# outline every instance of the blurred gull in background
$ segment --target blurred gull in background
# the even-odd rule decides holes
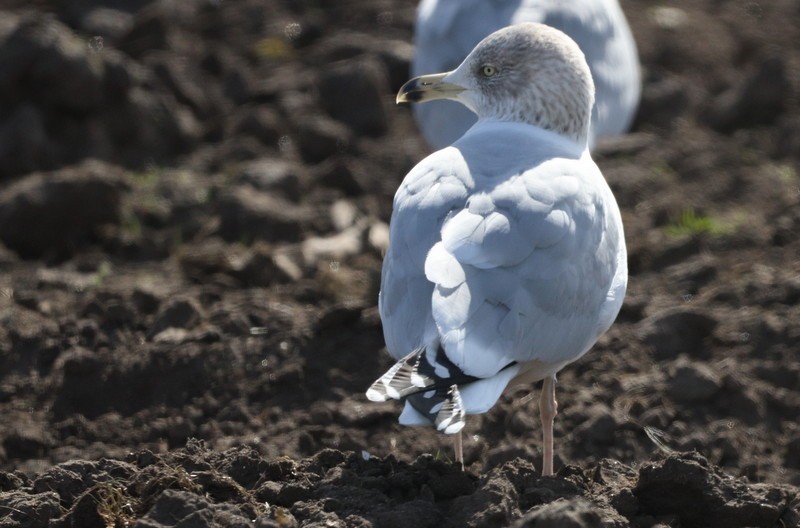
[[[556,414],[555,375],[565,365],[581,357],[612,324],[622,303],[627,283],[626,249],[619,210],[613,195],[587,149],[594,89],[589,68],[577,45],[562,32],[541,24],[527,23],[504,28],[483,40],[454,72],[415,77],[401,88],[397,101],[425,102],[445,98],[468,106],[480,117],[476,125],[453,145],[428,156],[407,175],[396,194],[390,228],[390,245],[384,261],[379,306],[388,351],[398,362],[367,390],[369,400],[405,399],[400,421],[404,425],[435,425],[439,431],[455,435],[456,459],[463,463],[461,435],[466,415],[489,411],[507,386],[544,380],[540,406],[544,440],[543,475],[553,473],[553,420]]]
[[[538,22],[560,29],[577,43],[585,55],[595,83],[596,102],[592,115],[590,146],[597,138],[621,135],[629,129],[639,102],[641,87],[637,49],[629,26],[617,0],[422,0],[418,8],[415,30],[415,54],[412,65],[412,76],[433,72],[449,71],[456,67],[481,39],[502,27],[523,22]],[[478,118],[466,108],[452,101],[436,101],[431,104],[414,107],[415,116],[425,139],[435,150],[453,144]]]

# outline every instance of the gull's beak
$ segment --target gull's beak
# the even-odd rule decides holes
[[[402,86],[397,95],[396,103],[407,102],[412,102],[419,103],[439,99],[455,99],[457,95],[466,89],[461,86],[443,81],[450,72],[445,73],[419,76],[408,81]]]

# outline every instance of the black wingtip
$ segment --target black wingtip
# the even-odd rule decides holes
[[[436,417],[435,422],[437,430],[446,434],[454,434],[460,432],[466,424],[465,419],[466,414],[460,392],[457,385],[452,385],[449,390],[446,398]]]

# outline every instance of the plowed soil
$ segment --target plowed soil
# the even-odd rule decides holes
[[[800,6],[796,0],[622,2],[635,35],[644,71],[642,103],[631,135],[600,144],[595,156],[623,210],[631,273],[627,299],[617,322],[588,355],[559,373],[555,477],[541,478],[537,387],[510,390],[488,414],[470,417],[465,436],[466,471],[455,466],[449,441],[429,428],[401,428],[398,403],[370,404],[363,391],[392,363],[385,351],[376,303],[393,193],[408,170],[428,152],[407,108],[393,106],[394,92],[407,79],[415,3],[407,0],[342,1],[250,0],[4,2],[0,9],[0,527],[278,526],[795,527],[800,525]]]

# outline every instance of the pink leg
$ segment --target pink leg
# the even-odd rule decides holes
[[[539,405],[543,434],[543,461],[542,476],[548,476],[553,475],[553,451],[554,447],[553,430],[554,419],[557,414],[557,403],[555,397],[555,374],[544,379],[542,389]]]
[[[464,469],[463,456],[463,444],[462,431],[460,431],[454,435],[454,443],[455,461],[461,465],[462,470]]]

